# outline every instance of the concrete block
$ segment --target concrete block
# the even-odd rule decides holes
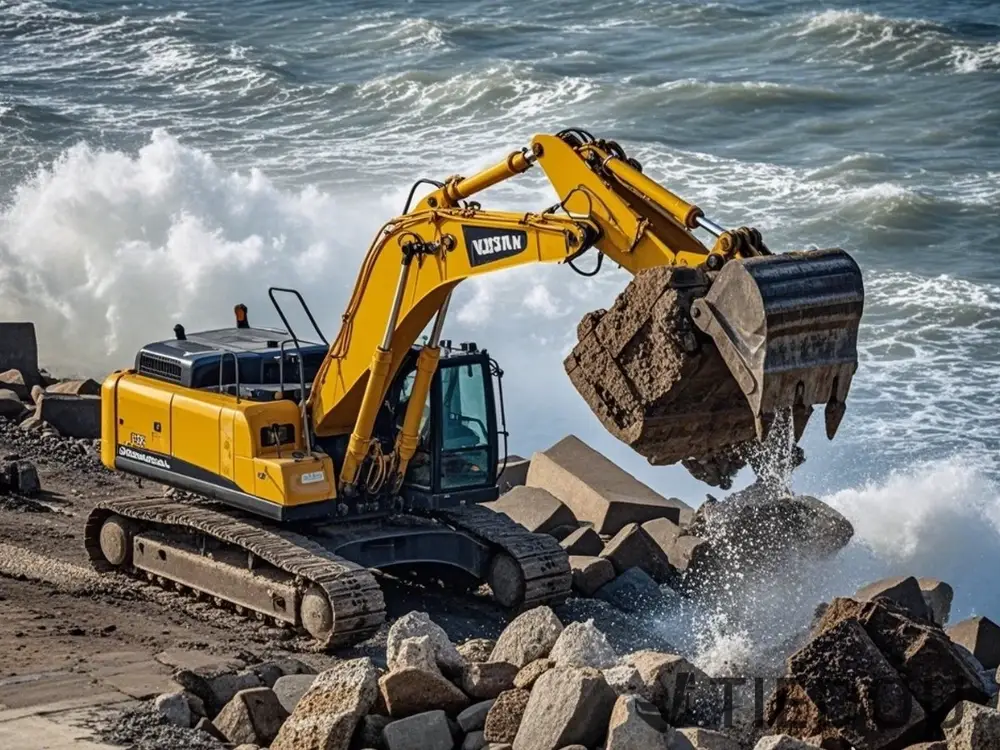
[[[577,520],[570,509],[546,490],[535,487],[520,486],[512,489],[493,502],[485,504],[493,510],[504,514],[534,533],[546,533],[562,526],[576,526]]]
[[[543,488],[565,504],[573,513],[578,521],[591,523],[600,534],[614,534],[629,523],[641,523],[665,516],[678,523],[682,509],[689,507],[677,498],[665,498],[576,437],[570,434],[547,450],[533,455],[527,478],[527,486]]]
[[[101,437],[101,397],[46,393],[42,397],[38,406],[37,416],[43,421],[49,424],[65,437],[95,439]]]
[[[505,466],[503,463],[498,468],[497,486],[500,488],[500,493],[503,494],[515,487],[525,485],[530,464],[530,459],[526,459],[516,455],[509,455]]]
[[[25,383],[30,386],[40,382],[37,343],[34,324],[30,322],[0,322],[0,372],[14,369],[20,371],[24,378]]]
[[[630,523],[622,528],[606,545],[600,556],[610,561],[619,574],[633,567],[638,567],[645,571],[655,580],[662,583],[668,581],[671,575],[671,566],[667,555],[637,523]]]
[[[591,596],[600,588],[615,578],[615,572],[614,567],[610,561],[601,557],[581,556],[570,555],[569,559],[573,578],[573,587],[586,596]]]
[[[1000,627],[987,617],[974,617],[965,620],[948,629],[947,633],[953,642],[965,647],[986,669],[995,669],[1000,666]]]
[[[863,601],[870,601],[879,597],[888,599],[897,603],[915,616],[924,620],[931,620],[931,614],[927,606],[917,579],[913,577],[906,577],[902,576],[883,579],[869,584],[858,590],[854,598]]]
[[[581,527],[576,530],[561,540],[560,544],[566,550],[569,555],[586,556],[599,556],[604,547],[604,542],[596,532],[590,527]]]

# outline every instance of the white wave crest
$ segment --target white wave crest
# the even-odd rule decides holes
[[[0,319],[33,321],[37,326],[41,357],[53,367],[96,375],[129,363],[138,347],[150,340],[167,337],[174,321],[196,328],[228,323],[232,306],[244,298],[260,318],[272,318],[265,290],[272,284],[304,287],[327,321],[335,319],[343,293],[353,284],[357,263],[388,209],[371,212],[373,200],[365,201],[368,212],[359,212],[349,199],[335,198],[311,188],[296,192],[281,191],[259,172],[229,173],[219,168],[207,154],[184,146],[160,130],[135,156],[78,145],[17,189],[0,215]]]

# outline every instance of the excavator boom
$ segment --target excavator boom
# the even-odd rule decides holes
[[[622,320],[617,330],[595,324],[605,311],[597,311],[580,330],[581,340],[565,363],[572,382],[607,429],[656,464],[695,459],[763,435],[777,411],[791,408],[799,436],[814,404],[826,404],[827,434],[832,438],[843,416],[845,401],[857,363],[856,337],[863,306],[863,287],[857,263],[841,249],[772,255],[756,230],[743,227],[728,232],[701,211],[643,173],[641,165],[613,141],[598,140],[581,130],[534,136],[529,146],[471,177],[453,177],[422,198],[414,208],[384,225],[367,254],[339,334],[316,378],[307,408],[317,436],[351,435],[339,481],[350,490],[370,449],[374,419],[405,353],[435,316],[439,318],[420,362],[417,396],[426,396],[437,355],[437,339],[452,291],[464,278],[532,263],[570,263],[591,247],[636,277],[615,305],[645,314]],[[486,211],[471,197],[538,164],[560,201],[544,212],[519,214]],[[416,405],[396,443],[397,474],[404,472],[415,441]],[[693,234],[698,228],[715,237],[710,247]],[[655,293],[641,276],[658,270]]]

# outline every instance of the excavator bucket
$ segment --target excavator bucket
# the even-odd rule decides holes
[[[763,256],[726,263],[704,297],[693,301],[691,315],[694,325],[710,336],[749,403],[758,439],[764,438],[762,416],[789,407],[808,410],[815,404],[826,404],[825,416],[827,437],[832,440],[843,417],[848,390],[857,367],[857,335],[864,302],[863,282],[859,266],[840,248]]]
[[[772,255],[730,261],[715,273],[692,268],[660,267],[639,272],[610,309],[590,312],[578,326],[578,342],[564,363],[569,379],[607,430],[656,465],[682,462],[694,475],[723,487],[745,463],[744,447],[758,442],[778,412],[791,407],[797,439],[816,404],[826,403],[827,434],[832,438],[843,416],[847,394],[857,365],[857,334],[863,306],[863,285],[859,267],[847,253],[836,249]]]

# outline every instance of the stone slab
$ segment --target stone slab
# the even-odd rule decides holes
[[[93,670],[89,674],[96,680],[136,699],[142,700],[154,697],[162,693],[177,690],[178,686],[171,678],[171,669],[153,659],[145,661]]]
[[[574,514],[578,521],[591,523],[598,533],[612,535],[629,523],[641,523],[663,517],[679,522],[682,509],[689,509],[686,504],[675,498],[665,498],[618,466],[574,435],[569,435],[545,451],[533,454],[527,478],[527,486],[543,488],[565,504]]]
[[[30,322],[0,322],[0,372],[15,369],[21,372],[26,384],[30,386],[40,382],[39,371],[37,342],[34,324]]]
[[[504,514],[533,533],[547,533],[561,526],[577,526],[577,520],[571,510],[562,502],[546,490],[535,487],[519,486],[512,489],[501,496],[498,500],[484,504],[493,510]]]

